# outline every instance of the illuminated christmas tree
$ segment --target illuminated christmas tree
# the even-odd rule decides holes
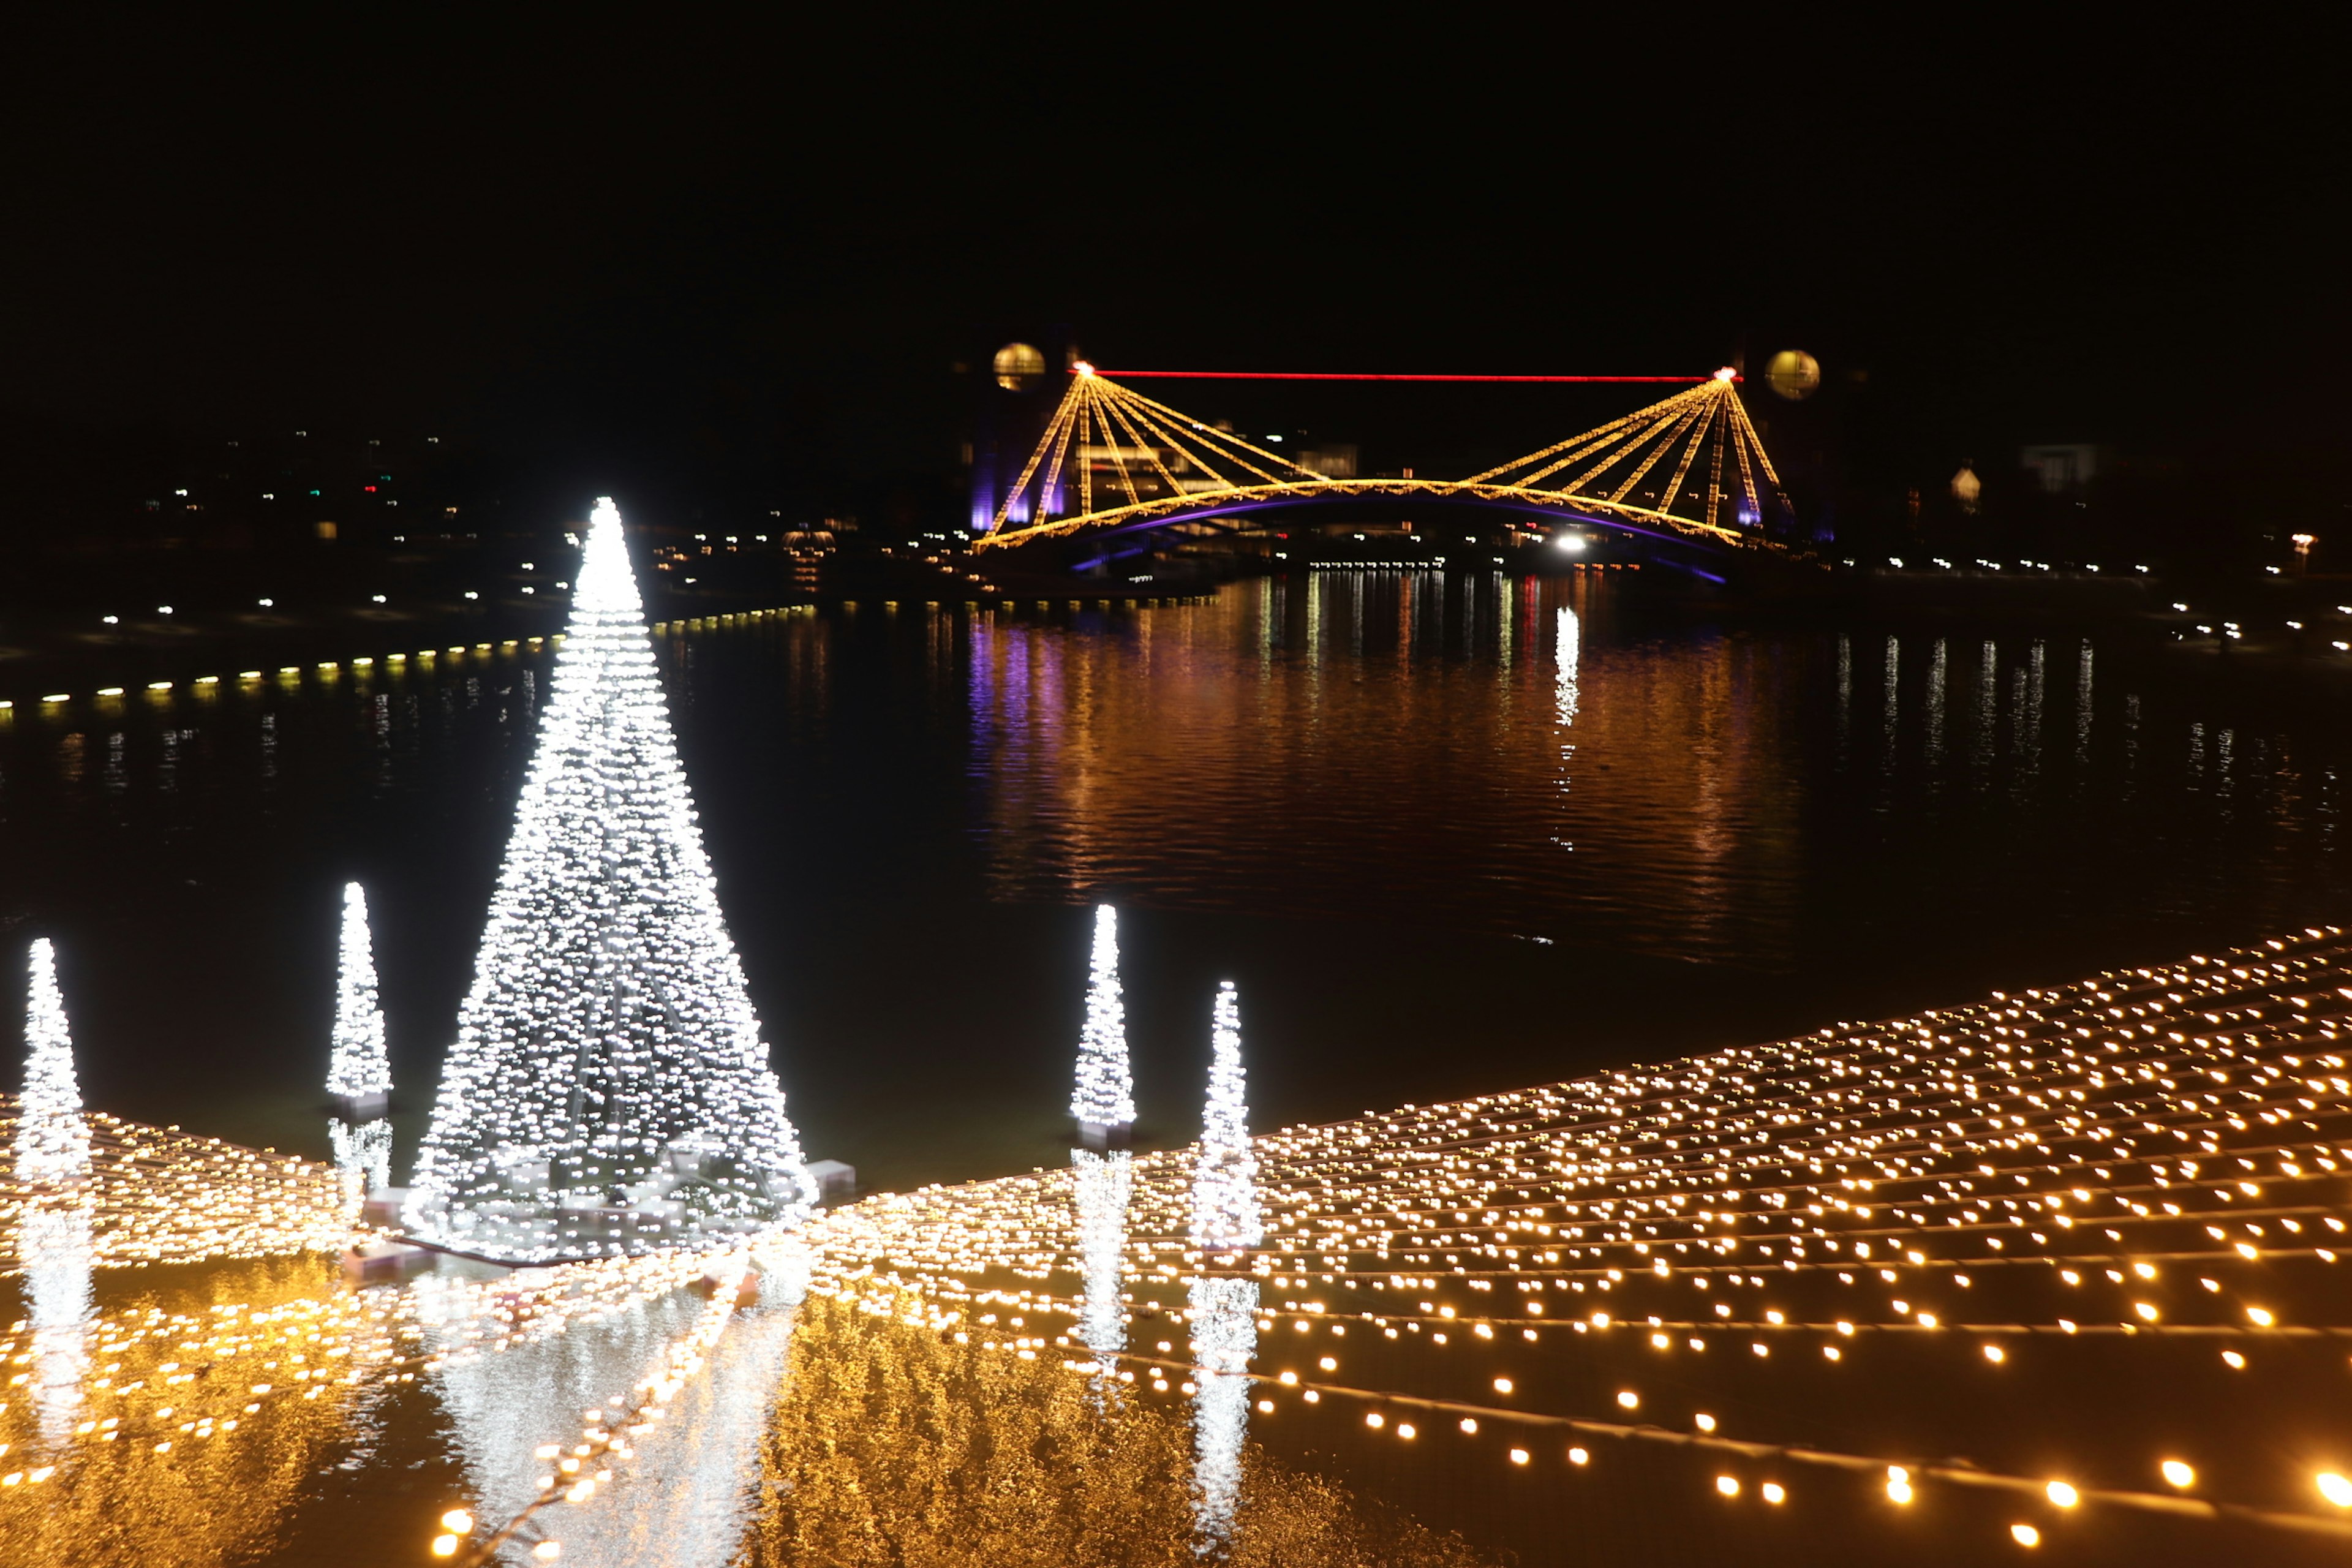
[[[1213,1019],[1213,1058],[1193,1187],[1192,1237],[1194,1246],[1212,1251],[1255,1247],[1264,1236],[1255,1187],[1256,1167],[1246,1128],[1245,1076],[1242,1063],[1237,988],[1231,981],[1223,983],[1214,1001]]]
[[[615,507],[602,500],[591,521],[573,604],[454,1047],[449,1052],[404,1215],[413,1235],[438,1246],[511,1263],[640,1252],[672,1245],[707,1245],[805,1217],[815,1197],[720,910],[677,750]]]
[[[68,1443],[80,1407],[82,1380],[89,1370],[89,1323],[92,1301],[92,1212],[87,1183],[90,1173],[90,1138],[78,1088],[69,1035],[50,942],[43,938],[31,945],[26,1031],[27,1052],[14,1151],[14,1175],[24,1195],[17,1213],[16,1252],[26,1283],[24,1294],[31,1336],[30,1393],[42,1441],[53,1450]]]
[[[71,1043],[50,942],[44,937],[31,944],[26,1039],[27,1050],[14,1149],[16,1179],[35,1188],[78,1183],[89,1174],[90,1143],[73,1061]]]
[[[333,1105],[349,1121],[364,1121],[383,1116],[392,1087],[385,1039],[385,1024],[379,1002],[363,889],[354,881],[345,886],[336,1016],[331,1041],[327,1089]]]
[[[1105,904],[1097,907],[1086,1016],[1070,1109],[1080,1142],[1087,1148],[1098,1150],[1126,1147],[1136,1114],[1118,966],[1116,910]]]

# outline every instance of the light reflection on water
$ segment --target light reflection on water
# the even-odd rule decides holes
[[[1312,936],[1376,928],[1532,939],[1570,949],[1801,975],[1790,992],[1831,992],[1892,962],[1998,984],[2026,961],[2073,970],[2120,955],[2334,918],[2349,892],[2339,840],[2352,735],[2339,697],[2284,677],[2197,686],[2103,632],[1718,624],[1655,614],[1613,577],[1543,581],[1329,573],[1234,584],[1206,605],[1031,618],[992,610],[809,615],[663,640],[681,740],[754,990],[771,1010],[852,1011],[901,955],[866,930],[951,927],[982,964],[1024,963],[1028,928],[991,918],[990,904],[1091,904],[1285,921]],[[0,721],[0,927],[89,930],[69,962],[113,971],[92,1071],[110,1108],[246,1139],[317,1146],[312,902],[343,876],[382,886],[407,1005],[394,1021],[395,1066],[414,1083],[432,1080],[518,784],[540,673],[532,657],[499,655],[212,689]],[[812,973],[807,936],[831,927],[861,932],[845,973]],[[1329,1113],[1448,1086],[1371,1082]],[[867,1097],[889,1054],[825,1069]],[[129,1069],[132,1042],[170,1035],[174,1059]],[[266,1096],[287,1103],[263,1126],[235,1118]],[[1746,1028],[1757,1036],[1800,1022],[1790,1008]],[[917,1055],[938,1047],[911,1028],[891,1047]],[[1291,1003],[1332,982],[1300,973]]]
[[[563,1561],[588,1568],[700,1568],[728,1561],[748,1524],[750,1489],[759,1442],[782,1380],[795,1309],[782,1304],[737,1311],[705,1366],[669,1404],[660,1426],[639,1442],[611,1492],[546,1515],[542,1532],[562,1544]],[[556,1460],[538,1456],[549,1445],[571,1451],[588,1412],[620,1409],[669,1342],[688,1333],[705,1309],[698,1292],[684,1290],[633,1304],[548,1337],[442,1365],[434,1373],[435,1391],[451,1424],[478,1518],[499,1522],[522,1513],[555,1473]],[[436,1318],[428,1303],[425,1313],[446,1345],[457,1346],[476,1308]],[[532,1562],[529,1542],[517,1541],[498,1561],[521,1564]]]
[[[1083,1278],[1080,1338],[1096,1360],[1098,1384],[1118,1374],[1117,1354],[1125,1345],[1125,1310],[1121,1285],[1132,1177],[1132,1156],[1127,1150],[1098,1152],[1082,1149],[1071,1151],[1076,1173],[1074,1194]]]
[[[1751,631],[1652,621],[1599,584],[1322,574],[1237,584],[1209,606],[1067,626],[985,616],[971,622],[967,689],[976,848],[997,898],[1077,901],[1113,889],[1167,906],[1353,920],[1427,917],[1509,934],[1773,969],[1895,939],[1869,900],[1902,900],[1940,937],[2105,917],[2205,935],[2219,908],[2238,931],[2326,913],[2345,889],[2335,860],[2290,866],[2276,851],[2287,837],[2335,845],[2347,749],[2327,692],[2299,707],[2278,689],[2193,694],[2147,663],[2108,667],[2091,636]],[[2150,752],[2139,686],[2160,694],[2172,748]],[[2251,760],[2239,723],[2257,725],[2262,751]]]
[[[91,1369],[88,1341],[92,1301],[91,1216],[87,1204],[71,1195],[30,1203],[22,1216],[16,1249],[26,1279],[26,1294],[31,1342],[30,1386],[43,1450],[53,1458],[63,1447],[79,1418],[83,1402],[83,1382]]]
[[[1244,1278],[1199,1278],[1189,1292],[1196,1391],[1193,1397],[1195,1466],[1195,1540],[1203,1555],[1222,1552],[1231,1542],[1241,1482],[1241,1456],[1254,1392],[1247,1373],[1256,1347],[1255,1314],[1260,1296],[1256,1280]]]

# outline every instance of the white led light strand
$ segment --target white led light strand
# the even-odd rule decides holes
[[[414,1235],[456,1250],[510,1262],[632,1254],[676,1245],[709,1246],[806,1216],[815,1197],[721,912],[677,751],[616,507],[601,500],[592,518],[568,625],[455,1045],[448,1056],[405,1216]]]
[[[1070,1109],[1082,1142],[1096,1149],[1125,1145],[1136,1115],[1119,975],[1116,910],[1109,905],[1097,906],[1086,1017]]]
[[[383,1115],[392,1086],[386,1045],[384,1018],[380,1006],[363,889],[355,881],[345,885],[336,1014],[326,1089],[338,1106],[352,1121],[365,1121]]]

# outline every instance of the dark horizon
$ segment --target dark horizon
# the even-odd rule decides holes
[[[776,497],[803,510],[932,503],[948,489],[971,382],[998,342],[1061,328],[1103,363],[1213,369],[1702,374],[1735,356],[1801,346],[1861,405],[1852,467],[1877,502],[2037,441],[2102,442],[2247,515],[2335,519],[2347,503],[2332,470],[2348,335],[2330,270],[2345,154],[2324,110],[2263,59],[2183,32],[2039,41],[2032,60],[1955,42],[1935,65],[1787,37],[1690,62],[1698,87],[1549,81],[1474,44],[1427,58],[1337,29],[1300,39],[1327,68],[1252,72],[1185,58],[1146,40],[1044,41],[935,21],[916,42],[837,23],[767,36],[667,24],[660,36],[326,24],[307,27],[179,18],[19,29],[15,56],[42,68],[12,96],[14,244],[0,268],[0,408],[17,479],[85,450],[166,451],[268,430],[449,440],[523,491],[635,489],[679,505]],[[1398,462],[1431,465],[1554,437],[1618,405],[1529,391],[1190,384],[1179,401],[1204,415],[1328,429]]]

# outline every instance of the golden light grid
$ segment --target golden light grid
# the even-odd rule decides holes
[[[1032,454],[974,547],[980,549],[1062,537],[1183,513],[1208,500],[1220,506],[1316,495],[1406,496],[1509,502],[1585,512],[1666,529],[1696,540],[1786,552],[1783,546],[1745,528],[1722,525],[1724,452],[1733,452],[1737,494],[1747,520],[1760,523],[1769,511],[1792,516],[1788,498],[1730,380],[1717,377],[1640,410],[1465,479],[1337,479],[1136,393],[1082,364]],[[1077,508],[1046,521],[1060,498],[1066,471],[1076,481]],[[1126,502],[1097,508],[1093,489],[1099,470]],[[1671,454],[1673,475],[1662,485],[1644,491],[1642,482]],[[1705,489],[1685,483],[1701,451],[1710,455]],[[1008,527],[1016,510],[1032,521]]]
[[[103,1267],[270,1256],[341,1247],[352,1231],[332,1165],[124,1120],[100,1112],[87,1112],[91,1145],[91,1176],[74,1194],[91,1205],[93,1262]],[[0,1277],[18,1270],[16,1216],[38,1194],[11,1173],[0,1173]],[[14,1143],[17,1097],[0,1093],[0,1147]]]
[[[1657,1355],[1801,1355],[1826,1370],[1874,1340],[1935,1347],[1999,1368],[2020,1344],[2127,1342],[2209,1352],[2233,1372],[2283,1346],[2352,1338],[2341,1289],[2301,1289],[2295,1270],[2333,1271],[2345,1241],[2352,1090],[2343,1050],[2352,1001],[2352,945],[2332,926],[2219,956],[2132,970],[1883,1023],[1842,1024],[1807,1037],[1437,1107],[1413,1107],[1256,1139],[1268,1238],[1245,1267],[1266,1285],[1265,1366],[1278,1364],[1291,1331],[1429,1347],[1603,1342]],[[1068,1172],[872,1199],[812,1227],[817,1289],[1003,1353],[1092,1370],[1070,1331],[1079,1277]],[[1204,1262],[1184,1244],[1190,1153],[1138,1155],[1125,1270],[1135,1316],[1163,1310]],[[1257,1373],[1269,1397],[1422,1405],[1492,1421],[1628,1433],[1623,1410],[1542,1410],[1499,1403],[1480,1389],[1441,1399],[1318,1375],[1310,1365]],[[2343,1476],[2320,1471],[2310,1513],[2231,1505],[2234,1516],[2348,1535]],[[1900,1457],[1798,1451],[1713,1429],[1654,1436],[1853,1468]],[[2084,1485],[2105,1501],[2212,1513],[2214,1501]],[[1163,1390],[1181,1361],[1142,1353],[1119,1376]],[[1972,1472],[1969,1483],[2040,1489],[2046,1479]],[[1913,1479],[1938,1479],[1948,1467],[1910,1465]]]

